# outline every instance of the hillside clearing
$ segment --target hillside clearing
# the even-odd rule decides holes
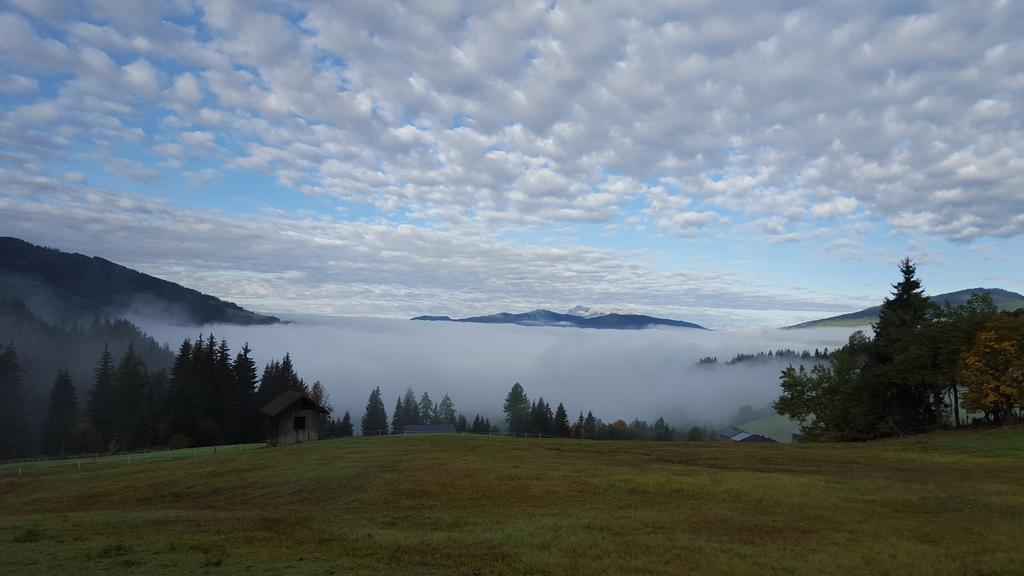
[[[766,445],[528,440],[482,437],[410,437],[354,438],[180,460],[94,466],[0,471],[0,574],[77,574],[85,567],[97,574],[427,574],[1020,574],[1019,538],[1024,529],[1024,429],[1019,427],[935,435],[867,444]]]

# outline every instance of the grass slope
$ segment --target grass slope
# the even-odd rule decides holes
[[[0,573],[7,574],[285,574],[815,574],[1021,574],[1020,536],[1024,527],[1024,428],[926,436],[871,444],[768,445],[522,440],[482,437],[411,437],[357,438],[172,461],[28,470],[21,475],[0,470]]]

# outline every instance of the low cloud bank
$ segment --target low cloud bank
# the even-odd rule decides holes
[[[604,420],[665,417],[671,424],[718,424],[743,405],[764,406],[778,396],[778,373],[788,362],[773,362],[697,367],[697,359],[710,355],[723,361],[738,353],[789,348],[798,350],[842,346],[852,330],[846,329],[704,331],[672,328],[620,331],[421,322],[363,318],[298,318],[293,324],[270,326],[210,326],[192,329],[140,321],[146,331],[175,349],[184,337],[195,338],[201,331],[226,338],[234,351],[248,341],[260,366],[290,351],[301,376],[310,384],[317,379],[324,383],[339,414],[348,409],[358,421],[372,387],[380,386],[390,414],[397,396],[411,386],[418,394],[427,389],[435,400],[449,393],[459,410],[471,417],[476,413],[499,418],[504,397],[513,382],[521,382],[532,400],[542,395],[549,403],[563,402],[572,415],[591,410]]]

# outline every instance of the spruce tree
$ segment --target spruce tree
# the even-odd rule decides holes
[[[21,388],[22,369],[14,346],[0,345],[0,404],[0,458],[13,458],[27,454],[28,448],[28,437],[26,433],[26,415],[24,398]]]
[[[388,433],[388,422],[385,407],[381,395],[379,387],[376,387],[370,394],[364,414],[361,420],[361,431],[363,435],[375,435]]]
[[[406,415],[401,396],[397,400],[392,416],[392,434],[402,434],[405,430],[405,423],[404,419]]]
[[[456,431],[462,433],[467,432],[469,427],[467,419],[465,415],[460,413],[457,418],[455,423]]]
[[[44,449],[47,454],[54,455],[60,455],[77,452],[78,448],[75,441],[78,423],[78,405],[77,394],[70,375],[66,369],[59,371],[50,393],[50,399],[44,433]]]
[[[560,402],[557,407],[554,414],[554,427],[555,435],[559,437],[566,438],[570,436],[571,432],[570,424],[568,419],[567,412],[563,404]]]
[[[259,383],[257,367],[251,356],[251,350],[247,342],[235,357],[232,364],[233,382],[235,389],[235,396],[234,401],[237,407],[237,421],[233,422],[237,426],[230,431],[234,436],[234,442],[249,442],[254,441],[260,437],[260,418],[258,410],[263,406],[257,406],[257,391]]]
[[[136,433],[141,421],[142,414],[140,410],[147,383],[147,377],[145,367],[135,351],[134,345],[130,344],[118,365],[116,372],[117,410],[116,423],[114,431],[117,438],[117,444],[120,448],[128,450],[140,447],[136,438]]]
[[[427,391],[424,391],[420,398],[418,406],[419,419],[421,424],[433,424],[438,422],[434,422],[434,405]]]
[[[412,424],[422,424],[421,417],[419,410],[419,406],[413,388],[408,387],[402,398],[403,412],[402,422],[404,432],[404,426]]]
[[[592,412],[588,411],[588,413],[582,424],[582,430],[583,438],[590,439],[596,438],[597,434],[597,422]]]
[[[338,435],[342,437],[349,437],[353,436],[353,426],[350,415],[348,411],[346,411],[343,416],[341,422],[338,427]]]
[[[447,393],[445,394],[442,399],[437,405],[436,408],[438,423],[456,425],[457,423],[457,417],[453,402]]]
[[[530,402],[522,386],[517,381],[512,387],[507,395],[503,405],[503,410],[505,414],[510,433],[519,434],[526,432],[529,425],[530,409]]]
[[[114,435],[118,419],[119,403],[115,367],[109,346],[105,346],[100,359],[94,371],[94,383],[89,393],[89,402],[88,407],[89,417],[93,427],[99,435],[103,446],[107,446]]]

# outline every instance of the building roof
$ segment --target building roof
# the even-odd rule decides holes
[[[297,402],[302,402],[322,413],[330,413],[329,410],[315,401],[306,394],[302,392],[294,390],[288,390],[278,396],[260,410],[262,413],[269,416],[276,416],[289,408]]]
[[[794,428],[798,429],[801,423],[778,414],[773,415],[739,425],[740,430],[748,433],[767,437],[781,443],[788,443],[792,442],[792,435]]]
[[[406,425],[404,428],[406,434],[427,434],[450,433],[456,433],[456,429],[454,425],[450,424],[421,424],[417,425]]]
[[[719,436],[723,438],[732,438],[737,435],[743,433],[743,431],[733,426],[729,426],[719,430]]]

